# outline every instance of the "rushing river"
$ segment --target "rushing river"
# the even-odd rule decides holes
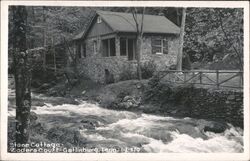
[[[126,150],[128,148],[135,148],[131,150],[138,150],[141,152],[206,152],[243,152],[243,130],[229,125],[229,128],[225,132],[217,134],[210,132],[204,132],[203,130],[204,126],[210,124],[211,122],[202,119],[182,118],[167,117],[145,114],[141,114],[125,111],[119,111],[101,108],[97,104],[93,104],[85,102],[81,102],[80,105],[65,104],[61,105],[53,106],[50,103],[43,106],[37,106],[33,111],[39,115],[41,121],[46,122],[46,125],[50,127],[59,126],[66,128],[70,127],[70,128],[74,127],[79,129],[81,135],[87,139],[88,143],[87,147],[95,147],[99,148],[106,147],[120,147]],[[83,126],[83,120],[94,120],[99,124],[94,129]]]

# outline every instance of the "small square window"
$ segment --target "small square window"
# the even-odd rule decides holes
[[[99,16],[97,19],[97,23],[101,23],[102,21],[101,17]]]
[[[152,45],[151,43],[152,47],[152,53],[155,54],[168,54],[168,41],[165,39],[158,39],[152,38]]]

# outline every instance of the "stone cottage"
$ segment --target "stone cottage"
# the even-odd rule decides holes
[[[103,11],[97,11],[86,29],[75,37],[73,41],[74,47],[74,52],[78,57],[80,62],[78,66],[79,70],[81,71],[91,79],[97,82],[106,83],[112,78],[115,81],[119,81],[122,72],[127,69],[136,72],[136,56],[135,52],[136,40],[136,28],[132,13],[127,13]],[[152,61],[156,64],[158,70],[165,69],[170,66],[176,64],[178,49],[180,28],[163,16],[149,15],[144,15],[144,30],[142,48],[141,63]],[[139,20],[142,15],[138,15]]]

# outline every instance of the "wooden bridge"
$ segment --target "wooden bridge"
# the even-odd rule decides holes
[[[178,84],[191,84],[211,88],[221,89],[224,88],[239,89],[243,90],[243,71],[233,70],[185,70],[181,71],[175,70],[167,70],[165,71],[160,71],[159,70],[158,75],[162,80]]]

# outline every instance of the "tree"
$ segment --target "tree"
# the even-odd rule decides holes
[[[191,62],[200,62],[200,68],[207,66],[211,69],[213,69],[213,64],[217,62],[218,66],[218,69],[239,69],[243,63],[243,13],[243,9],[237,8],[187,8],[187,15],[186,20],[185,33],[184,52],[188,54],[190,57]],[[242,61],[241,63],[239,58],[241,57]]]
[[[144,18],[145,8],[144,6],[142,11],[141,18],[142,19],[139,18],[137,9],[135,6],[132,10],[133,19],[134,19],[136,27],[136,57],[137,63],[138,79],[140,80],[142,79],[141,68],[141,62],[140,58],[141,60],[142,51],[143,35],[143,27],[144,23],[143,25]]]
[[[243,55],[243,51],[239,51],[237,50],[234,44],[230,39],[229,36],[225,30],[224,26],[223,25],[223,19],[222,21],[223,14],[221,10],[218,10],[217,12],[219,21],[220,27],[224,35],[226,41],[232,46],[233,50],[237,56],[240,69],[243,70],[243,62],[240,52],[242,52],[242,56]],[[238,37],[237,37],[240,42],[240,38],[239,38],[241,35],[237,35],[240,36]],[[240,48],[239,50],[241,50]]]
[[[178,50],[177,63],[177,70],[182,70],[182,66],[183,50],[184,34],[185,30],[185,26],[186,12],[186,8],[183,8],[182,11],[182,19],[181,26],[180,35],[179,46]]]
[[[28,54],[26,50],[27,50],[26,37],[26,30],[27,12],[25,7],[23,6],[12,6],[13,18],[13,36],[14,34],[13,44],[14,54],[13,52],[14,62],[14,69],[16,97],[16,142],[19,143],[27,143],[29,139],[29,126],[30,118],[31,98],[31,92],[30,88],[31,82],[31,76],[30,59]]]

